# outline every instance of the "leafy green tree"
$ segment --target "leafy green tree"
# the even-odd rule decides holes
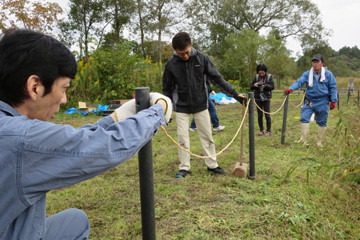
[[[355,46],[351,48],[349,47],[344,47],[339,50],[336,55],[338,57],[336,58],[341,58],[344,62],[348,64],[349,68],[354,71],[360,71],[360,51],[357,46]]]
[[[163,34],[170,33],[169,30],[177,25],[183,21],[184,9],[180,8],[178,4],[182,4],[184,0],[156,0],[154,1],[149,1],[148,6],[150,10],[149,13],[150,21],[148,21],[149,30],[152,32],[156,32],[158,44],[158,50],[157,63],[162,61],[161,49],[162,45]]]
[[[72,80],[71,85],[69,89],[68,100],[66,107],[70,107],[77,106],[77,101],[93,102],[94,100],[93,98],[94,94],[98,93],[97,88],[98,90],[98,84],[93,84],[89,79],[97,78],[96,73],[93,69],[93,57],[90,56],[88,60],[82,59],[77,62],[78,67],[77,72],[75,79]]]
[[[222,46],[231,33],[239,33],[237,32],[229,30],[221,21],[221,16],[217,13],[221,7],[222,3],[221,1],[209,0],[203,0],[195,1],[191,0],[190,3],[185,5],[188,18],[190,18],[192,23],[188,25],[188,30],[187,31],[192,33],[192,37],[194,41],[198,44],[198,48],[202,50],[212,56],[218,58],[222,56],[227,49]]]
[[[270,73],[272,74],[277,82],[277,86],[281,88],[281,84],[288,78],[294,75],[289,74],[289,70],[293,67],[295,63],[293,59],[289,57],[289,52],[285,46],[284,40],[280,39],[273,35],[269,35],[267,39],[261,36],[254,30],[244,30],[238,34],[231,34],[224,44],[227,49],[225,53],[223,62],[220,69],[226,79],[239,80],[239,86],[243,89],[248,89],[252,79],[256,73],[256,68],[257,64],[262,63],[266,64]]]
[[[159,53],[159,49],[158,44],[159,44],[157,40],[152,40],[154,41],[145,41],[144,44],[144,50],[148,59],[149,59],[153,62],[157,62],[159,54],[162,55],[161,56],[162,62],[167,62],[167,61],[173,54],[173,49],[171,44],[167,44],[169,43],[163,41],[161,42],[160,53]]]
[[[137,8],[137,22],[134,31],[140,32],[140,38],[143,56],[146,60],[147,55],[146,48],[145,44],[152,41],[152,39],[156,39],[157,43],[155,50],[157,54],[153,60],[157,62],[162,62],[162,50],[161,50],[164,45],[163,40],[164,36],[169,36],[173,34],[172,30],[177,31],[178,27],[185,21],[187,20],[186,15],[186,9],[182,7],[178,7],[183,5],[184,0],[157,0],[153,1],[147,0],[136,0]]]
[[[105,0],[106,4],[106,13],[107,11],[106,19],[103,19],[112,23],[111,26],[112,26],[111,35],[109,35],[113,37],[113,42],[115,43],[119,43],[123,42],[123,39],[121,31],[123,30],[124,26],[128,24],[130,22],[130,18],[132,17],[135,12],[136,8],[135,2],[132,0]]]
[[[71,85],[68,95],[72,97],[68,100],[70,104],[76,105],[77,101],[85,101],[91,103],[99,103],[108,104],[110,100],[131,98],[131,97],[136,85],[133,79],[134,72],[135,72],[140,61],[139,56],[132,54],[130,43],[123,43],[110,48],[101,47],[94,51],[87,61],[85,58],[78,61],[78,71],[76,76]]]
[[[266,39],[262,37],[256,32],[252,30],[244,30],[240,33],[236,34],[231,34],[225,43],[227,50],[225,53],[224,58],[223,64],[221,65],[220,70],[226,79],[239,80],[239,86],[246,89],[250,87],[250,82],[254,75],[254,70],[257,64],[258,56],[263,54],[261,51],[261,47],[266,43]]]
[[[146,60],[140,61],[136,64],[136,68],[134,72],[132,77],[132,81],[136,86],[137,87],[145,87],[143,86],[149,87],[152,91],[161,92],[162,90],[162,85],[163,67],[161,61],[160,63],[156,62],[152,62],[150,58],[147,58]]]
[[[145,50],[145,34],[147,30],[147,15],[146,2],[143,0],[136,0],[135,6],[136,4],[137,18],[137,22],[135,25],[135,30],[140,32],[140,40],[141,52],[144,59],[146,59],[147,56]]]
[[[334,73],[335,77],[341,76],[342,77],[349,77],[353,76],[354,72],[351,69],[347,61],[340,57],[336,57],[331,59],[332,64],[327,68]]]
[[[270,34],[266,40],[264,46],[261,46],[261,55],[259,61],[267,65],[268,71],[273,75],[277,88],[281,88],[281,84],[285,82],[287,78],[294,78],[294,73],[292,70],[295,65],[295,61],[290,56],[289,50],[286,47],[283,39],[277,37],[277,36]]]
[[[102,24],[108,19],[108,15],[106,11],[106,1],[100,0],[69,0],[70,6],[70,11],[68,17],[68,21],[64,22],[61,27],[63,39],[61,39],[69,45],[75,44],[74,40],[77,40],[79,45],[80,51],[80,57],[85,56],[85,59],[89,60],[90,52],[90,43],[93,42],[95,46],[102,37],[104,33],[105,27],[110,23],[108,20],[107,24]]]
[[[316,5],[309,0],[293,0],[289,1],[279,0],[199,0],[193,0],[190,9],[193,9],[194,17],[193,22],[198,26],[204,26],[201,30],[205,38],[209,38],[211,41],[208,47],[219,48],[231,33],[239,33],[244,29],[250,29],[260,33],[276,31],[278,36],[284,40],[291,36],[300,39],[311,36],[313,40],[319,39],[323,39],[328,36],[329,32],[323,27],[320,17],[320,12]],[[205,21],[207,26],[198,24],[198,20]],[[303,41],[303,45],[306,46],[307,41]],[[223,53],[221,49],[216,52]],[[206,43],[205,39],[203,42]]]
[[[94,52],[93,56],[94,58],[94,69],[98,77],[94,84],[98,86],[98,93],[94,95],[97,96],[98,101],[107,101],[114,99],[131,98],[132,94],[134,93],[135,85],[132,79],[133,74],[137,65],[140,60],[138,56],[131,53],[131,49],[128,44],[124,43],[112,48],[100,48]]]
[[[353,58],[360,59],[360,51],[358,47],[356,46],[349,48],[351,47],[344,46],[346,47],[341,48],[338,52],[339,55],[345,55],[351,58]]]

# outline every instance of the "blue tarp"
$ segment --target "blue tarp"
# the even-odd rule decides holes
[[[103,105],[105,106],[99,105],[98,104],[98,109],[97,107],[98,111],[106,111],[109,107],[109,105]]]
[[[64,114],[70,114],[79,113],[83,115],[83,116],[87,116],[89,112],[90,113],[93,113],[97,115],[98,115],[98,111],[106,111],[108,109],[109,105],[98,105],[97,110],[93,110],[88,112],[81,111],[75,108],[71,108],[65,111]]]
[[[211,93],[210,96],[210,98],[214,100],[216,104],[223,105],[231,103],[237,103],[237,99],[236,101],[234,98],[226,96],[226,94],[222,93],[216,93],[216,94],[214,97]],[[246,96],[245,94],[241,93],[239,94],[241,94],[245,96]]]
[[[227,94],[221,93],[216,93],[216,94],[214,97],[211,93],[210,96],[210,98],[214,99],[215,101],[219,101],[219,102],[224,98],[230,101],[231,99],[232,101],[232,98],[227,96],[225,95]]]

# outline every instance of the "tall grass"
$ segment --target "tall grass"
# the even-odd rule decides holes
[[[294,142],[300,137],[300,107],[289,107],[285,144],[281,144],[282,111],[272,117],[272,137],[255,137],[256,176],[254,180],[235,178],[231,172],[240,155],[240,137],[218,159],[218,163],[229,173],[224,176],[213,176],[206,171],[204,160],[192,158],[192,175],[183,179],[176,179],[175,174],[178,169],[177,147],[160,130],[152,140],[154,172],[156,234],[158,239],[187,239],[192,240],[221,239],[359,239],[360,233],[360,176],[359,172],[360,162],[359,149],[360,124],[358,120],[359,109],[355,104],[343,105],[330,112],[324,148],[320,149],[315,145],[317,126],[313,121],[310,125],[310,148]],[[138,162],[136,157],[106,173],[71,187],[52,191],[48,195],[47,214],[52,214],[71,207],[81,208],[87,213],[91,223],[90,239],[142,239],[141,228],[141,213],[139,189]],[[225,131],[213,133],[217,151],[221,150],[232,138],[242,119],[240,104],[231,104],[224,106],[216,106],[221,124],[226,126]],[[72,118],[68,116],[54,121],[78,126],[83,123],[78,119],[94,123],[99,117]],[[196,132],[190,132],[191,142],[191,149],[194,153],[203,154]],[[272,112],[281,105],[284,95],[275,93],[272,102]],[[248,162],[248,125],[246,123],[244,141],[245,162]],[[176,122],[172,121],[166,129],[176,140]],[[290,102],[294,105],[299,104],[302,95],[290,95]],[[255,133],[259,130],[256,122]],[[342,100],[348,96],[341,95]]]

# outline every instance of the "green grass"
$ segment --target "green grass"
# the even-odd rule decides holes
[[[285,144],[280,144],[283,110],[272,116],[272,137],[255,137],[256,176],[254,180],[235,178],[231,173],[240,155],[240,135],[236,140],[218,159],[220,166],[227,170],[228,174],[224,176],[213,176],[208,173],[203,160],[192,157],[192,175],[183,179],[175,179],[178,168],[177,148],[160,129],[152,140],[154,171],[156,233],[157,239],[215,240],[232,239],[359,239],[360,233],[360,172],[360,138],[359,110],[354,94],[348,106],[346,102],[347,94],[341,95],[342,105],[330,112],[324,149],[317,148],[315,142],[317,127],[313,121],[310,125],[310,148],[294,143],[300,136],[300,107],[289,106]],[[127,162],[109,172],[68,188],[52,191],[48,195],[47,211],[49,215],[71,207],[80,208],[86,212],[91,222],[91,230],[90,239],[142,239],[141,213],[139,189],[138,160],[136,156]],[[221,124],[227,126],[223,132],[213,132],[217,152],[226,146],[238,128],[242,117],[239,103],[216,107]],[[88,122],[95,122],[99,116],[77,117],[65,115],[57,118],[54,122],[69,124],[77,127]],[[191,142],[191,149],[194,153],[202,154],[201,147],[196,132],[190,132]],[[248,119],[247,117],[244,134],[244,162],[248,162]],[[272,101],[272,112],[281,105],[284,95],[276,94]],[[165,129],[176,139],[176,122],[174,121]],[[294,106],[300,102],[302,95],[291,94],[290,101]],[[255,133],[259,131],[255,112]]]

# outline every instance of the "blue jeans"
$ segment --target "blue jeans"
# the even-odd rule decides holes
[[[208,108],[210,115],[211,120],[213,127],[214,128],[219,127],[219,121],[216,110],[215,105],[209,96],[208,101]],[[194,120],[193,118],[191,124],[190,128],[196,128],[196,125]]]

